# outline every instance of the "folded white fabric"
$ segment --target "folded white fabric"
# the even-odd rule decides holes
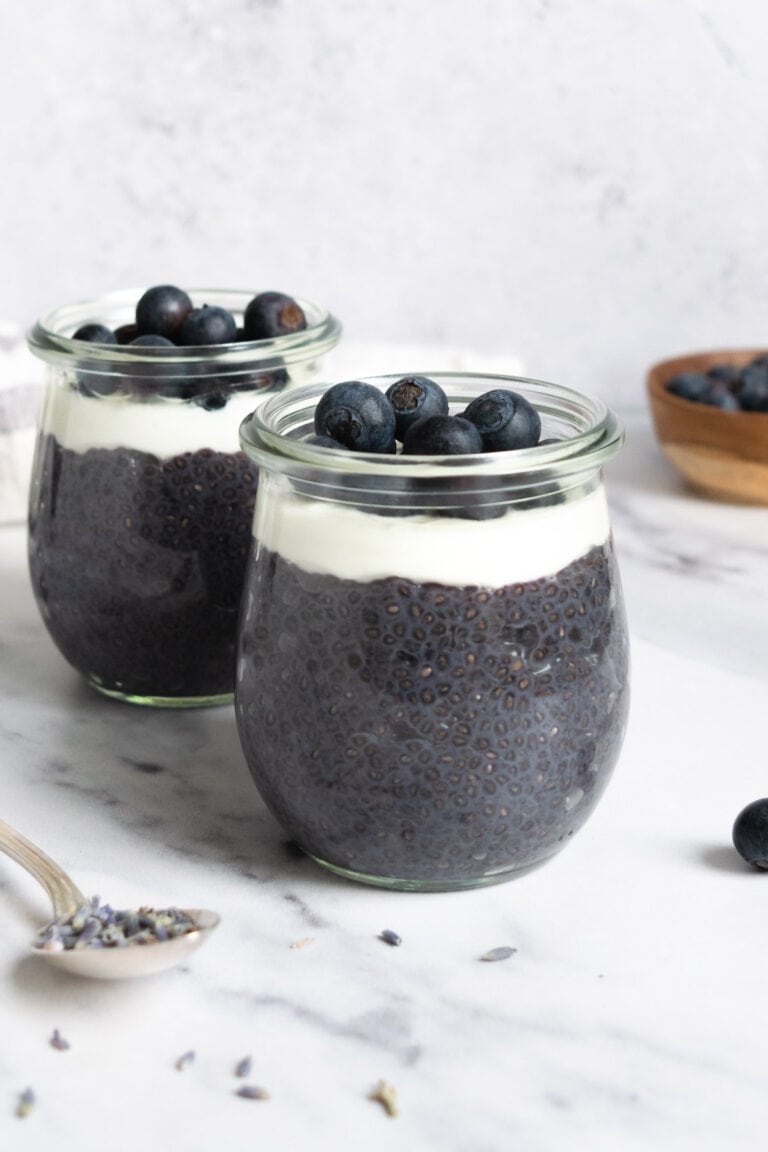
[[[27,350],[24,331],[17,325],[0,321],[0,523],[20,523],[26,519],[28,496],[37,422],[43,391],[44,366]]]

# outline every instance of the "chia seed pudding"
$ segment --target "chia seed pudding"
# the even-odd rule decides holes
[[[33,351],[49,362],[48,385],[41,420],[30,496],[29,561],[33,589],[46,627],[63,656],[101,692],[137,703],[180,705],[223,703],[233,697],[236,628],[257,485],[257,470],[237,444],[237,427],[264,397],[313,378],[318,355],[337,342],[339,329],[334,319],[307,304],[309,328],[290,337],[202,347],[89,346],[67,335],[86,319],[126,320],[137,293],[121,293],[96,301],[63,309],[36,327],[29,340]],[[207,292],[206,299],[240,313],[252,294]]]
[[[622,435],[610,413],[564,389],[515,380],[515,387],[552,412],[543,420],[558,442],[517,453],[495,453],[492,460],[347,456],[290,439],[303,428],[301,402],[270,401],[241,431],[242,444],[262,469],[240,630],[236,711],[245,757],[264,800],[288,834],[318,862],[346,876],[389,887],[431,890],[462,888],[499,881],[556,853],[584,823],[601,797],[620,753],[628,706],[628,638],[600,466],[616,451]],[[442,384],[470,397],[485,378],[449,377]]]

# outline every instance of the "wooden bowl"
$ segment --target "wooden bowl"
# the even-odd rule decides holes
[[[727,411],[679,397],[669,392],[666,385],[675,376],[684,372],[703,372],[720,363],[743,368],[756,357],[768,354],[766,349],[701,352],[661,361],[650,368],[647,379],[651,410],[657,438],[666,457],[693,486],[710,496],[742,503],[768,505],[768,413],[758,412]]]

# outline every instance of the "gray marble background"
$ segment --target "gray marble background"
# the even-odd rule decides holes
[[[617,403],[640,401],[647,363],[688,348],[768,342],[768,123],[767,8],[762,0],[340,0],[324,3],[302,0],[125,0],[117,6],[82,0],[37,0],[34,5],[0,4],[0,219],[2,231],[1,319],[25,325],[55,304],[119,287],[160,282],[281,288],[325,302],[344,320],[348,339],[441,343],[521,356],[529,373],[594,391]]]

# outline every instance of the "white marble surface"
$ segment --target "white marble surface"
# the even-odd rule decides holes
[[[700,500],[684,490],[656,451],[644,414],[630,416],[628,445],[607,476],[633,634],[633,706],[627,741],[613,781],[592,819],[560,856],[525,877],[483,891],[433,895],[383,893],[343,881],[292,855],[251,784],[237,741],[232,709],[155,713],[107,701],[85,687],[54,650],[36,612],[26,574],[24,528],[0,528],[0,812],[63,863],[83,888],[119,904],[204,904],[222,912],[222,928],[186,966],[134,984],[102,985],[64,976],[24,952],[33,927],[48,916],[44,892],[12,862],[0,856],[0,1149],[211,1151],[215,1149],[412,1150],[455,1152],[670,1149],[677,1152],[763,1148],[767,1077],[764,1056],[768,924],[758,891],[768,880],[744,866],[730,846],[730,825],[743,804],[768,792],[764,750],[768,561],[768,510],[737,509]],[[251,1081],[269,1089],[268,1102],[238,1099],[233,1066],[247,1053],[254,1060]],[[396,1087],[401,1113],[393,1119],[367,1095],[381,1077]],[[481,953],[498,945],[513,945],[517,954],[497,964],[479,963]],[[37,1104],[24,1120],[14,1115],[18,1095],[31,1085]],[[48,1045],[54,1027],[72,1044],[65,1053]],[[402,935],[400,948],[377,939],[385,927]],[[197,1059],[182,1072],[174,1061],[191,1048]]]

